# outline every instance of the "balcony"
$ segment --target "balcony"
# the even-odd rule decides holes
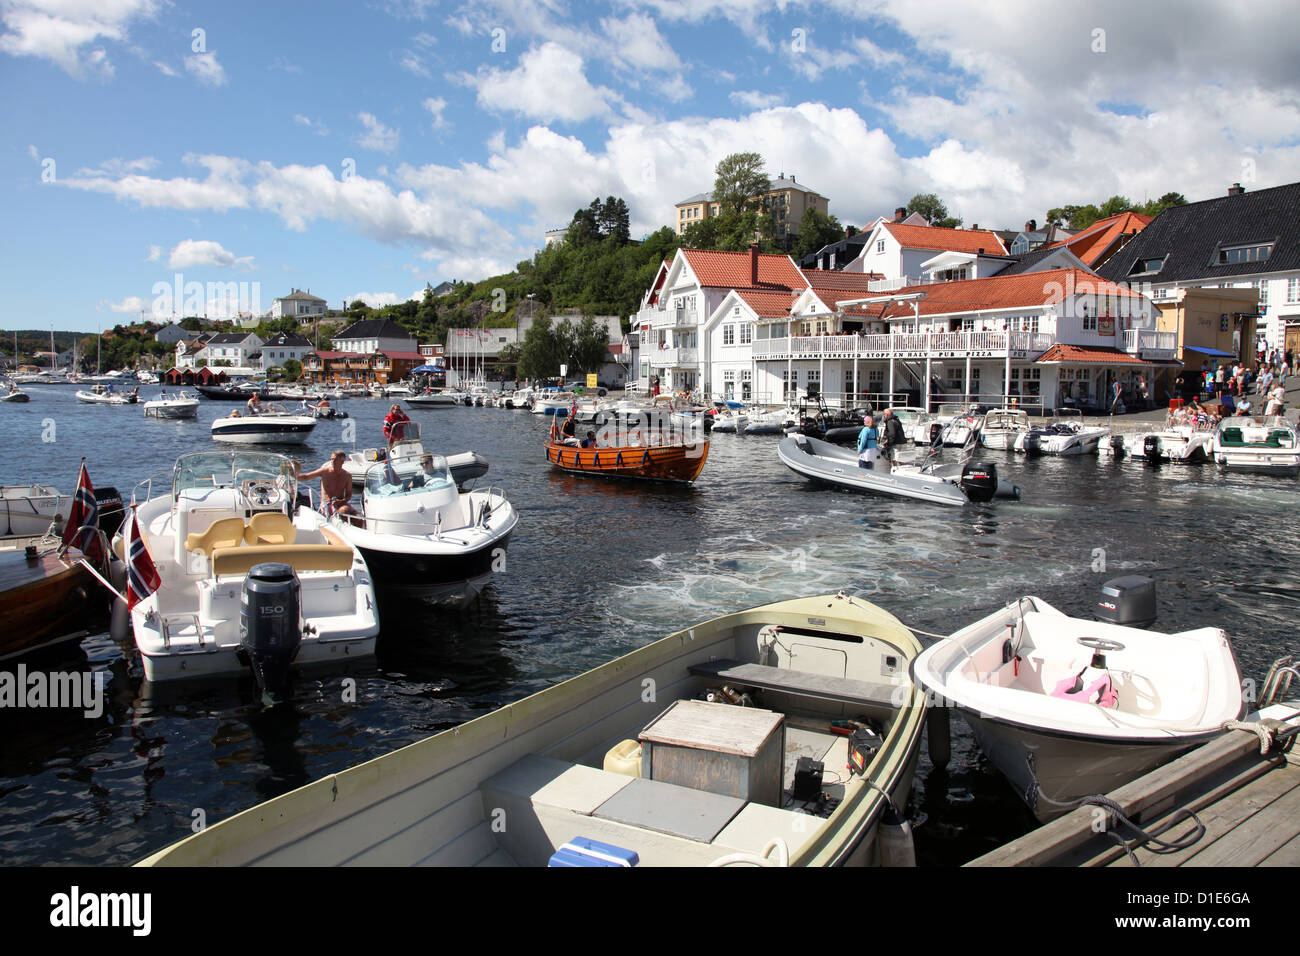
[[[753,342],[753,356],[759,360],[816,359],[865,359],[869,360],[896,359],[996,358],[1033,359],[1055,344],[1055,336],[1045,332],[993,332],[895,333],[891,334],[810,336],[789,338],[757,339]]]
[[[1133,329],[1124,331],[1124,351],[1143,359],[1160,361],[1171,360],[1176,356],[1176,333]]]
[[[650,324],[652,329],[671,329],[675,328],[694,329],[698,326],[700,320],[698,310],[682,308],[679,309],[668,308],[661,310],[656,310],[651,313]]]
[[[891,292],[908,287],[935,284],[942,280],[905,276],[875,280],[868,283],[868,291],[874,293],[880,293]]]
[[[699,348],[678,347],[680,348],[663,348],[649,351],[643,356],[649,359],[651,365],[658,368],[682,368],[693,369],[698,366]]]

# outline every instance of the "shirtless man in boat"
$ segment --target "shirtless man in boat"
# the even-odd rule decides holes
[[[354,516],[358,514],[350,504],[353,494],[352,476],[342,467],[347,457],[346,452],[337,448],[332,454],[330,461],[310,472],[301,472],[299,462],[294,462],[296,477],[301,481],[308,481],[317,477],[321,478],[323,509],[327,516],[341,514]]]

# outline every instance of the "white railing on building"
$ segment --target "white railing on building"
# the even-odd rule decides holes
[[[934,284],[943,280],[921,277],[901,276],[901,277],[873,280],[868,283],[868,291],[874,293],[895,291],[899,289],[915,286]]]
[[[855,335],[798,336],[791,338],[756,339],[753,343],[753,356],[758,359],[845,358],[882,358],[892,354],[899,358],[936,357],[1005,357],[1009,351],[1012,356],[1034,357],[1048,350],[1055,342],[1055,336],[1049,333],[988,331],[984,332],[921,332]]]
[[[687,367],[693,367],[697,365],[699,352],[698,348],[679,347],[671,348],[651,349],[647,356],[652,366],[660,368]]]
[[[1176,333],[1166,331],[1142,330],[1132,329],[1124,331],[1124,350],[1129,353],[1144,356],[1173,357],[1176,349]]]

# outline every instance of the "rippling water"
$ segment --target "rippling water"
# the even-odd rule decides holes
[[[1216,623],[1229,631],[1244,676],[1261,679],[1270,661],[1290,648],[1289,621],[1300,605],[1294,571],[1300,564],[1300,487],[1295,480],[1218,474],[1214,469],[1148,468],[1091,458],[1019,460],[998,451],[987,455],[1024,490],[1024,500],[954,509],[858,496],[814,487],[779,464],[775,438],[717,435],[700,479],[692,488],[602,482],[557,474],[543,460],[543,417],[505,410],[457,408],[411,413],[424,426],[426,444],[448,454],[472,448],[491,461],[490,483],[504,488],[521,515],[506,568],[469,612],[386,614],[376,660],[353,670],[357,702],[344,702],[342,673],[324,673],[296,681],[292,705],[265,713],[254,705],[251,682],[145,689],[135,652],[100,633],[42,667],[102,671],[109,675],[106,713],[93,721],[71,711],[0,711],[0,851],[7,863],[127,863],[187,835],[199,810],[210,823],[318,777],[387,752],[572,676],[691,623],[772,600],[842,590],[857,592],[920,630],[944,633],[1028,592],[1080,616],[1088,616],[1104,579],[1138,572],[1158,579],[1162,630],[1178,630]],[[205,401],[198,422],[145,421],[139,408],[79,406],[68,387],[32,387],[32,403],[0,406],[0,484],[44,482],[70,493],[83,454],[93,481],[127,492],[142,478],[169,471],[177,454],[211,446],[207,425],[231,406]],[[922,862],[960,863],[1032,827],[1032,819],[955,720],[952,764],[941,774],[922,759],[912,808]],[[342,405],[357,421],[358,447],[382,444],[383,400],[351,400]],[[342,424],[323,421],[300,456],[314,467],[341,443]]]

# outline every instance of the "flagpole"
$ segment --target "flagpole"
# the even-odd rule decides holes
[[[95,569],[93,565],[83,557],[77,562],[82,565],[105,587],[118,598],[126,602],[125,596],[121,593]]]

